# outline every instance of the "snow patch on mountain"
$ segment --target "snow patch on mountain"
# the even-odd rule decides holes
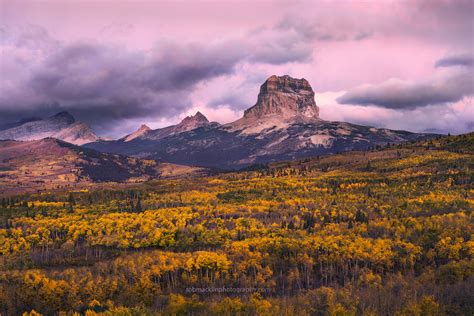
[[[331,135],[316,134],[311,136],[310,135],[309,139],[313,145],[322,146],[326,148],[330,147],[334,138],[335,137],[329,136]]]
[[[290,135],[285,135],[272,142],[266,145],[266,148],[269,148],[277,145],[281,143],[290,137],[288,136]]]
[[[27,141],[38,140],[51,137],[66,141],[74,144],[79,145],[96,141],[100,138],[93,132],[89,126],[84,123],[76,122],[74,117],[69,112],[61,112],[53,116],[43,119],[31,121],[25,123],[6,130],[0,131],[0,139],[5,139]]]

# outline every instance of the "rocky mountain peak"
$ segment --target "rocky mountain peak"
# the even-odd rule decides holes
[[[281,76],[272,75],[261,85],[260,90],[256,104],[244,112],[244,118],[254,118],[259,119],[266,116],[275,115],[284,118],[288,118],[296,116],[301,116],[309,118],[319,118],[319,110],[314,99],[314,92],[309,82],[305,79],[299,79],[293,78],[287,75]]]
[[[139,129],[132,133],[128,135],[123,138],[123,141],[127,142],[140,137],[146,134],[150,131],[151,131],[151,128],[144,124],[142,124],[139,128]]]
[[[145,132],[150,130],[152,129],[145,124],[142,124],[138,130],[136,131],[139,132]]]
[[[142,125],[138,130],[133,133],[119,139],[124,142],[128,142],[134,140],[156,140],[161,139],[174,134],[178,134],[183,132],[190,131],[197,128],[214,124],[209,122],[207,118],[206,118],[202,113],[198,112],[194,115],[188,116],[183,119],[180,123],[166,127],[153,130],[146,125]]]
[[[204,121],[209,122],[207,118],[199,111],[194,115],[194,118],[200,120],[200,121]]]
[[[181,121],[180,124],[186,123],[184,124],[186,124],[194,122],[195,123],[209,123],[208,119],[200,112],[199,111],[194,115],[188,116]]]
[[[176,131],[181,131],[190,130],[209,124],[208,120],[203,114],[198,111],[195,115],[188,116],[183,119],[177,126],[176,124]]]

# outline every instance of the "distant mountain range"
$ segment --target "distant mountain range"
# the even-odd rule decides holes
[[[430,138],[435,134],[423,134],[357,125],[344,122],[332,122],[319,119],[319,109],[314,98],[314,92],[307,80],[285,76],[270,76],[260,88],[256,104],[245,111],[243,117],[233,122],[222,125],[216,122],[211,122],[200,112],[185,118],[178,124],[154,130],[144,124],[135,132],[115,140],[101,140],[86,123],[76,122],[71,114],[62,112],[45,119],[32,119],[10,125],[8,129],[0,130],[0,139],[21,140],[36,140],[51,137],[99,151],[155,160],[161,162],[225,169],[235,169],[258,163],[265,163],[356,150],[365,150],[374,146]]]
[[[183,119],[179,124],[170,126],[164,128],[153,130],[147,126],[143,125],[136,131],[117,140],[124,143],[130,142],[134,140],[154,140],[154,141],[165,138],[169,136],[176,135],[185,132],[191,131],[200,127],[210,126],[213,125],[218,126],[218,123],[210,123],[206,117],[198,111],[194,116],[189,116]]]
[[[143,126],[133,133],[115,141],[99,141],[87,144],[86,147],[105,152],[116,153],[182,164],[229,169],[245,167],[251,164],[285,160],[355,150],[365,150],[372,146],[416,140],[432,137],[434,134],[422,134],[363,126],[342,122],[330,122],[319,119],[319,110],[314,98],[314,92],[307,80],[291,78],[290,76],[270,76],[261,87],[256,104],[247,110],[242,118],[234,122],[222,125],[215,122],[210,122],[199,112],[194,116],[188,117],[176,125],[154,130]]]

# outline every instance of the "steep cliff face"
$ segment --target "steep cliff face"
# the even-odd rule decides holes
[[[273,75],[267,79],[260,89],[257,102],[254,106],[246,110],[244,114],[244,118],[249,119],[261,119],[267,116],[276,115],[283,119],[287,119],[296,116],[301,116],[309,118],[319,118],[319,109],[316,104],[314,97],[314,91],[306,79],[299,79],[293,78],[287,75],[283,76],[277,76]]]

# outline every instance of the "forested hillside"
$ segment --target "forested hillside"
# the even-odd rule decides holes
[[[15,315],[30,311],[51,315],[59,312],[114,315],[160,314],[171,315],[255,315],[469,315],[474,313],[474,246],[473,197],[474,137],[474,133],[388,147],[254,167],[244,171],[191,179],[157,180],[125,189],[104,189],[34,194],[2,198],[0,202],[0,314]]]

